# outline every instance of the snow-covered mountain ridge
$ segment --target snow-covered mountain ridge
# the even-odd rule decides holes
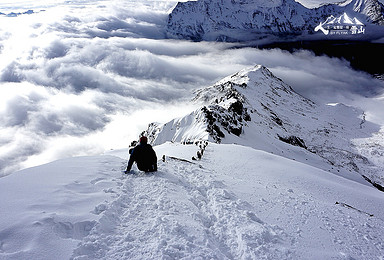
[[[380,127],[365,120],[365,112],[342,104],[326,105],[316,104],[296,93],[291,87],[275,76],[265,66],[257,66],[243,70],[219,81],[213,85],[197,91],[194,101],[202,104],[200,108],[187,115],[164,124],[151,124],[146,132],[153,144],[157,145],[169,141],[173,142],[190,143],[200,140],[206,140],[218,143],[236,143],[273,153],[311,165],[360,182],[365,182],[364,177],[383,186],[384,166],[380,159],[384,149]]]
[[[0,16],[5,15],[3,16],[10,17],[16,17],[22,15],[28,15],[35,14],[40,12],[44,12],[46,10],[40,10],[36,12],[35,10],[27,10],[29,11],[19,12],[11,12],[7,14],[0,12]]]
[[[226,259],[379,259],[384,253],[382,237],[384,230],[384,194],[368,183],[361,175],[371,173],[379,182],[383,152],[382,137],[377,126],[366,121],[363,111],[340,104],[331,106],[316,104],[297,93],[263,66],[257,65],[224,78],[211,86],[198,90],[194,99],[201,107],[187,115],[164,124],[151,124],[147,132],[158,156],[158,172],[149,175],[139,172],[134,165],[134,175],[125,175],[129,149],[108,151],[105,155],[71,158],[20,171],[0,179],[1,214],[0,219],[0,260],[38,259]],[[201,159],[191,160],[202,148],[195,145],[197,140],[207,144]]]
[[[384,6],[378,0],[348,0],[339,4],[327,4],[316,8],[310,9],[293,0],[265,1],[254,0],[250,1],[236,0],[222,0],[218,1],[202,0],[197,1],[179,2],[169,15],[167,28],[167,32],[173,36],[195,40],[211,40],[240,41],[260,38],[265,34],[294,34],[313,33],[316,26],[327,19],[330,15],[338,16],[344,13],[349,13],[352,17],[356,16],[365,23],[380,25],[384,25]]]
[[[24,170],[0,179],[1,210],[0,221],[0,260],[27,259],[82,259],[319,259],[380,259],[384,252],[383,234],[384,194],[369,186],[360,184],[304,164],[252,148],[238,145],[209,143],[201,160],[193,162],[188,161],[198,148],[194,145],[185,145],[178,143],[166,143],[154,147],[158,156],[166,154],[166,161],[158,160],[159,171],[152,175],[142,175],[134,168],[136,175],[122,175],[127,163],[127,149],[113,151],[101,156],[71,158]],[[170,159],[176,157],[184,160]]]

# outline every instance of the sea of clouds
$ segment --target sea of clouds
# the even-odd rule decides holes
[[[166,38],[164,29],[168,14],[177,2],[166,0],[98,1],[78,0],[70,1],[51,0],[47,1],[17,1],[0,4],[0,12],[6,13],[12,10],[27,10],[32,8],[35,13],[16,17],[0,16],[0,176],[9,174],[19,169],[41,164],[64,157],[100,154],[107,150],[127,147],[151,122],[165,122],[175,117],[182,116],[197,106],[190,103],[194,90],[211,84],[220,79],[246,67],[261,63],[301,94],[319,103],[342,102],[368,109],[373,120],[380,120],[384,101],[377,97],[383,90],[382,82],[365,73],[354,71],[346,61],[324,56],[318,57],[307,51],[300,51],[293,54],[279,50],[260,50],[253,48],[234,48],[235,44],[207,42],[197,43]]]

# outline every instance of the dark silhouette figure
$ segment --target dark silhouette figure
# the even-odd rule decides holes
[[[130,157],[127,168],[125,172],[125,173],[129,173],[131,169],[134,162],[136,162],[138,169],[145,172],[152,172],[157,171],[157,158],[156,154],[151,145],[147,143],[148,141],[147,137],[144,136],[140,138],[140,143],[134,148],[130,150]]]

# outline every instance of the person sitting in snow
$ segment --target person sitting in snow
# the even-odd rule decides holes
[[[147,143],[148,141],[147,137],[143,136],[140,139],[140,143],[134,148],[130,150],[130,157],[127,168],[125,172],[125,174],[130,173],[133,163],[136,162],[138,169],[145,172],[152,172],[157,171],[157,158],[156,154],[151,145]]]

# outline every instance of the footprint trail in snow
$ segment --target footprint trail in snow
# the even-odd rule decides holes
[[[287,259],[290,255],[288,237],[279,227],[266,224],[256,216],[251,205],[238,199],[235,195],[228,191],[223,183],[215,180],[209,171],[195,164],[174,160],[170,160],[166,162],[159,162],[159,171],[153,175],[128,175],[116,179],[121,183],[119,195],[116,200],[107,205],[102,204],[95,208],[95,212],[101,215],[100,220],[74,251],[72,258],[76,260],[85,259],[271,259]]]

